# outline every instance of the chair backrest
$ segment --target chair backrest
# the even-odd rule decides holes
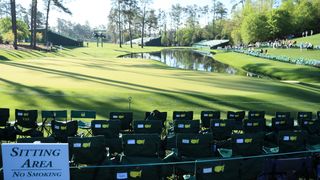
[[[202,127],[209,128],[210,128],[210,121],[213,119],[220,119],[220,113],[221,115],[220,111],[202,111],[201,114],[201,123]]]
[[[140,157],[138,156],[147,157],[158,157],[161,149],[160,148],[160,136],[155,134],[124,134],[122,138],[123,149],[126,156],[131,156]]]
[[[7,108],[0,108],[0,126],[7,126],[8,121],[9,121],[10,114],[10,110]]]
[[[133,113],[131,112],[110,112],[109,117],[110,120],[120,120],[121,122],[121,130],[127,130],[131,129],[131,125],[133,118]]]
[[[249,120],[258,119],[264,119],[265,117],[265,111],[249,111],[248,114],[248,118]]]
[[[121,124],[120,120],[95,120],[91,121],[91,127],[92,133],[94,136],[101,135],[105,136],[105,138],[118,138],[121,128]]]
[[[193,111],[174,111],[173,114],[173,120],[193,120]]]
[[[197,163],[196,170],[197,176],[196,174],[197,179],[207,179],[205,180],[214,179],[224,180],[227,179],[239,179],[240,175],[241,160],[237,160],[225,161],[220,160],[218,161],[199,163]]]
[[[246,133],[244,134],[232,134],[231,137],[232,151],[233,155],[249,156],[258,155],[262,153],[263,152],[262,150],[264,138],[264,134],[262,133]]]
[[[105,139],[104,136],[95,136],[93,137],[69,137],[68,140],[70,151],[73,157],[74,162],[77,164],[86,164],[90,165],[99,164],[103,162],[106,158],[107,151],[106,153]]]
[[[158,120],[162,122],[164,128],[165,124],[165,122],[167,119],[167,112],[160,112],[156,114],[153,113],[152,115],[152,112],[146,112],[145,115],[145,120]]]
[[[274,131],[291,130],[294,128],[294,119],[292,118],[272,118],[272,128]]]
[[[45,111],[41,111],[42,119],[44,120],[48,120],[46,119],[61,121],[59,120],[63,121],[67,121],[67,110],[43,110]]]
[[[22,127],[27,128],[36,128],[37,126],[38,111],[36,110],[22,110],[16,109],[15,112],[16,124]]]
[[[71,121],[64,123],[66,122],[61,122],[53,120],[52,122],[51,120],[51,127],[53,136],[57,138],[58,140],[62,141],[66,141],[68,136],[69,137],[75,136],[77,135],[78,127],[78,121]]]
[[[245,117],[245,111],[235,111],[237,112],[232,111],[228,111],[227,114],[227,119],[239,121],[242,121]]]
[[[225,140],[231,137],[231,134],[234,127],[234,120],[229,120],[213,119],[210,123],[210,128],[213,135],[213,139],[218,140]]]
[[[266,119],[262,118],[261,119],[255,118],[253,119],[245,119],[243,122],[243,129],[245,133],[254,133],[258,132],[265,131],[266,127]]]
[[[161,134],[162,130],[162,122],[158,120],[147,120],[149,121],[143,120],[139,120],[141,121],[136,120],[134,121],[133,122],[133,131],[134,133],[143,134]]]
[[[90,110],[71,110],[71,120],[76,119],[92,119],[90,120],[96,119],[96,111]]]
[[[184,156],[188,157],[199,158],[210,157],[214,155],[213,141],[213,137],[212,134],[177,134],[176,138],[176,142],[179,156]]]
[[[312,112],[298,112],[297,117],[298,121],[305,120],[312,120]]]
[[[305,134],[304,131],[280,131],[278,134],[278,140],[279,152],[281,153],[299,151],[304,151],[306,148],[305,138]]]
[[[199,133],[200,128],[200,124],[199,120],[174,120],[174,132],[177,133]]]
[[[289,112],[276,112],[275,114],[275,118],[280,119],[286,119],[290,118],[290,114],[292,113]]]
[[[17,143],[33,143],[37,142],[44,143],[56,143],[55,139],[52,137],[34,137],[30,138],[21,138],[17,139]]]

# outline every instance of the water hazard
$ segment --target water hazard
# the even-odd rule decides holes
[[[222,73],[236,75],[245,75],[250,76],[257,77],[257,75],[250,73],[244,73],[233,67],[227,64],[222,63],[213,59],[213,54],[206,52],[198,51],[190,49],[165,49],[159,52],[141,53],[133,53],[121,56],[121,58],[138,58],[149,59],[159,61],[171,67],[182,69],[190,70],[203,71],[209,72]]]

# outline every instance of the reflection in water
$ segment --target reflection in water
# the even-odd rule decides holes
[[[235,74],[239,74],[238,70],[231,66],[214,60],[210,54],[197,51],[188,49],[165,49],[160,52],[144,53],[134,53],[122,56],[120,57],[127,58],[139,58],[156,60],[162,62],[171,67],[190,70],[194,70],[212,72],[222,73]]]

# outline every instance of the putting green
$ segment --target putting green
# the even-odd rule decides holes
[[[128,97],[132,97],[131,109],[134,113],[134,119],[143,119],[144,112],[153,110],[168,111],[169,119],[172,119],[172,110],[195,110],[195,118],[199,118],[200,110],[219,110],[224,113],[229,110],[267,110],[269,117],[276,111],[288,111],[296,113],[298,111],[319,111],[320,90],[318,86],[307,83],[297,84],[287,83],[276,80],[258,79],[246,77],[212,73],[173,69],[155,61],[136,59],[120,59],[115,56],[133,51],[138,52],[143,50],[137,47],[132,50],[128,47],[121,49],[114,45],[107,45],[103,48],[95,48],[92,43],[89,48],[66,49],[57,53],[38,56],[32,56],[22,60],[6,61],[0,61],[0,86],[1,106],[11,108],[12,120],[14,115],[13,110],[17,108],[25,109],[54,110],[65,109],[96,110],[100,119],[107,118],[110,111],[128,111]],[[146,48],[142,51],[156,51],[161,48]],[[2,52],[3,57],[9,53]]]

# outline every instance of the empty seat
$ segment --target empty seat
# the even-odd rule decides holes
[[[160,154],[161,148],[160,143],[160,138],[158,135],[152,134],[126,134],[122,136],[124,154],[127,156],[131,156],[140,157],[138,156],[145,157],[158,157]]]
[[[288,152],[301,151],[305,151],[306,149],[305,135],[304,131],[280,131],[278,134],[278,140],[279,152],[281,153]]]
[[[35,137],[31,138],[21,138],[17,139],[17,143],[33,143],[37,142],[44,143],[56,143],[55,139],[52,137]]]
[[[193,120],[193,111],[174,111],[173,114],[173,120]]]
[[[272,118],[272,130],[278,132],[276,131],[289,130],[293,130],[294,126],[294,119],[289,117],[290,118],[282,117],[274,117],[276,118]]]
[[[161,134],[162,130],[162,122],[157,120],[151,120],[145,121],[147,120],[142,120],[140,121],[137,120],[133,121],[133,132],[139,134],[145,134],[143,133],[150,134]]]
[[[10,115],[10,110],[7,108],[0,108],[0,127],[6,127],[10,125],[11,124],[8,124],[9,119]]]
[[[212,179],[216,180],[235,179],[239,179],[240,175],[240,165],[241,165],[239,160],[225,161],[220,160],[222,161],[205,162],[201,162],[196,164],[196,175],[197,179],[206,180],[212,180]]]
[[[206,128],[210,128],[210,121],[213,119],[220,119],[220,111],[202,111],[201,114],[201,123],[202,127]]]
[[[41,127],[41,131],[44,132],[44,131],[49,135],[51,134],[50,129],[48,126],[50,126],[52,120],[61,121],[67,121],[67,110],[43,110],[45,111],[41,111],[42,123]]]
[[[162,122],[163,127],[165,127],[165,123],[167,119],[167,112],[160,112],[155,110],[152,112],[146,112],[145,115],[145,120],[157,120]]]
[[[263,150],[262,148],[263,146],[264,134],[262,133],[247,133],[243,134],[232,134],[231,136],[232,152],[233,156],[241,155],[242,156],[250,156],[262,154]]]
[[[75,121],[61,122],[53,120],[52,122],[51,120],[51,127],[52,135],[58,142],[62,142],[66,143],[68,139],[68,137],[73,137],[77,135],[78,129],[78,121]]]
[[[10,114],[10,110],[7,108],[0,108],[0,141],[4,140],[5,141],[15,141],[16,139],[16,135],[17,133],[14,127],[12,126],[10,126],[9,120]]]
[[[312,120],[312,112],[298,112],[297,117],[297,118],[299,122],[303,120]]]
[[[226,120],[214,119],[210,121],[212,122],[211,123],[210,128],[213,135],[213,139],[218,140],[225,140],[231,137],[231,134],[234,127],[234,120]]]
[[[121,130],[131,130],[131,125],[133,118],[133,113],[131,112],[110,112],[109,117],[110,120],[120,120],[121,122]]]
[[[265,131],[266,127],[266,120],[263,118],[250,118],[252,119],[247,119],[243,120],[243,129],[245,133],[253,133]]]
[[[210,157],[214,156],[213,139],[213,138],[212,134],[177,134],[176,138],[176,142],[179,156],[183,156],[195,158],[199,158]]]
[[[245,111],[235,111],[237,112],[232,111],[228,111],[227,114],[227,119],[239,121],[243,122],[242,121],[245,117]]]
[[[200,122],[197,120],[174,120],[174,132],[177,133],[199,133],[200,127]]]
[[[265,119],[265,111],[249,111],[248,114],[248,118],[249,120],[258,119]]]
[[[15,125],[17,132],[18,135],[36,137],[43,136],[43,134],[39,131],[37,130],[38,126],[37,121],[38,115],[38,111],[36,110],[22,110],[16,109],[15,112],[15,119],[16,117]],[[25,130],[26,129],[28,130]]]
[[[289,115],[292,113],[288,112],[276,112],[275,114],[275,118],[282,119],[288,119],[292,116]]]

